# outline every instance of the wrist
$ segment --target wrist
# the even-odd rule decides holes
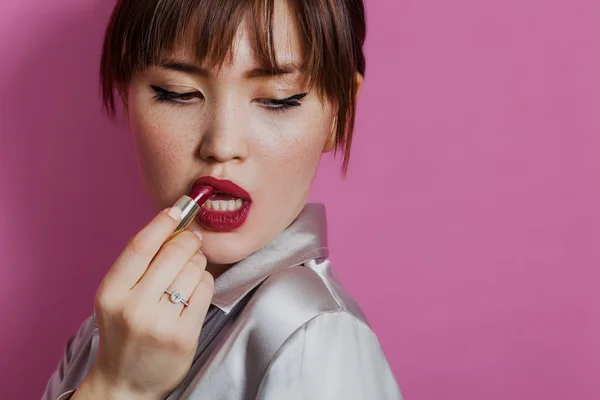
[[[162,400],[165,398],[155,394],[142,392],[115,382],[94,368],[93,368],[71,398],[71,400],[133,400]]]

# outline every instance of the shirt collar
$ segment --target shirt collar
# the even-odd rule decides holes
[[[328,257],[325,205],[321,204],[306,204],[294,222],[266,246],[230,267],[215,279],[214,293],[212,303],[227,314],[253,289],[270,275],[276,272],[289,267],[302,264],[312,259]]]

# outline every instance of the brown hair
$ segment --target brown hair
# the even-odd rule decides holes
[[[162,57],[170,55],[178,45],[189,45],[195,52],[196,61],[207,68],[220,67],[226,58],[231,56],[231,47],[238,27],[244,18],[248,17],[254,24],[249,24],[255,54],[265,68],[279,71],[275,57],[272,30],[272,18],[274,10],[274,0],[118,0],[106,31],[101,60],[100,75],[103,106],[109,115],[115,116],[115,98],[113,88],[123,92],[135,71],[159,63]],[[355,117],[356,91],[356,71],[365,76],[365,57],[362,49],[366,32],[363,0],[289,0],[288,4],[296,21],[303,54],[303,69],[311,85],[315,85],[320,96],[324,95],[338,107],[334,152],[343,151],[342,172],[347,172]]]

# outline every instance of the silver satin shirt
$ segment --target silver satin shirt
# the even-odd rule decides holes
[[[358,305],[344,289],[334,274],[327,256],[325,207],[321,204],[307,204],[295,221],[270,244],[231,267],[216,279],[214,296],[202,329],[195,358],[186,378],[169,396],[167,400],[236,400],[240,399],[281,400],[364,400],[402,399],[399,388],[376,336]],[[68,400],[90,371],[97,356],[99,336],[93,313],[66,344],[64,355],[48,382],[42,400]]]

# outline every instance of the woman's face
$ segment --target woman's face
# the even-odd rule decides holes
[[[243,259],[268,243],[291,223],[303,208],[322,153],[333,129],[335,111],[329,102],[321,102],[314,89],[299,100],[290,100],[287,107],[273,100],[284,99],[308,92],[301,75],[296,72],[278,76],[249,75],[249,71],[258,68],[246,29],[243,23],[237,34],[231,63],[225,62],[219,71],[208,71],[207,75],[159,66],[135,73],[127,91],[127,113],[137,153],[138,163],[147,192],[157,209],[167,208],[189,190],[193,182],[199,177],[208,176],[231,180],[249,193],[251,197],[249,212],[244,223],[235,230],[219,231],[207,228],[197,218],[188,229],[200,229],[204,237],[202,249],[209,262],[209,271],[218,276],[227,265]],[[276,55],[281,64],[300,64],[300,45],[293,20],[284,0],[276,2],[273,25]],[[193,94],[169,102],[156,100],[162,91]],[[193,59],[183,48],[172,56],[182,63],[194,65]]]

